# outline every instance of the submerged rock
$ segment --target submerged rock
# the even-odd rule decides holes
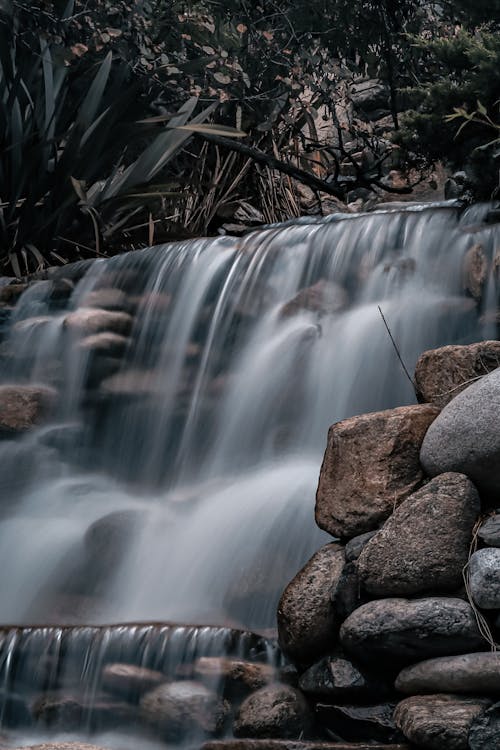
[[[55,405],[57,394],[55,390],[46,386],[8,385],[1,385],[0,390],[0,433],[13,434],[26,432],[44,421]]]
[[[468,568],[470,589],[473,600],[478,607],[489,610],[500,608],[500,549],[496,548],[488,548],[479,550],[472,555]]]
[[[75,311],[67,314],[64,319],[64,327],[72,334],[83,336],[88,336],[104,332],[111,332],[123,335],[128,335],[132,327],[133,319],[131,315],[122,311],[114,311],[91,307],[87,308],[82,307]]]
[[[454,654],[482,649],[487,645],[479,631],[472,607],[466,602],[460,599],[444,597],[430,597],[413,600],[394,598],[372,601],[355,610],[343,624],[340,631],[340,641],[346,651],[364,662],[388,660],[392,663],[406,663],[435,656]]]
[[[299,662],[308,662],[328,651],[335,642],[337,623],[332,599],[344,568],[344,548],[338,544],[332,543],[321,548],[287,586],[280,600],[277,612],[279,640],[282,649]]]
[[[324,315],[337,313],[348,305],[348,295],[345,289],[340,285],[330,281],[323,279],[315,284],[298,292],[295,297],[286,303],[281,309],[281,315],[285,317],[289,317],[305,310],[317,313]]]
[[[432,477],[445,472],[451,471],[467,474],[482,493],[495,495],[500,485],[500,433],[498,426],[500,419],[500,369],[498,369],[471,385],[448,404],[430,427],[424,439],[420,456],[422,464],[427,474]]]
[[[312,716],[306,700],[301,692],[290,686],[277,683],[253,692],[241,705],[233,725],[233,729],[235,737],[264,738],[300,738],[309,733],[312,723]]]
[[[415,371],[415,379],[422,401],[432,403],[442,408],[473,382],[500,366],[500,341],[483,341],[478,343],[467,345],[451,345],[424,352],[418,359]]]
[[[377,596],[402,596],[423,593],[430,589],[435,592],[451,592],[459,588],[463,581],[462,572],[468,558],[473,528],[480,510],[480,501],[477,491],[466,476],[454,473],[448,473],[439,476],[402,502],[378,533],[363,548],[358,561],[358,568],[360,580],[368,593]]]
[[[440,694],[442,695],[414,696],[403,700],[397,707],[394,714],[395,723],[408,740],[424,750],[468,750],[468,733],[474,718],[490,705],[489,701],[476,698],[469,698]]]
[[[103,688],[111,693],[115,693],[125,698],[134,702],[138,700],[145,693],[166,682],[167,678],[160,672],[131,664],[119,663],[113,663],[105,666],[102,672],[101,681]]]
[[[397,690],[406,694],[433,693],[500,694],[500,652],[486,652],[468,654],[432,659],[407,667],[398,675],[395,685]]]
[[[257,690],[276,679],[276,670],[270,665],[220,657],[200,657],[194,665],[194,674],[198,679],[206,681],[210,684],[221,686],[225,693],[246,692],[250,690]]]
[[[344,420],[330,427],[327,446],[321,470],[316,500],[316,521],[320,528],[337,537],[352,537],[377,528],[385,521],[399,503],[419,486],[424,476],[419,461],[419,452],[425,433],[440,411],[431,405],[401,407],[386,411],[363,415]]]

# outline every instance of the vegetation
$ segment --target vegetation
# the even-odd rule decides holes
[[[347,202],[362,194],[411,193],[412,185],[425,178],[437,160],[469,169],[478,197],[490,197],[498,183],[498,133],[500,89],[500,0],[437,2],[429,0],[255,0],[69,0],[0,0],[0,261],[20,275],[44,265],[96,254],[107,254],[169,238],[216,232],[224,223],[249,225],[286,219],[308,210],[325,211],[328,201]],[[373,84],[368,96],[363,88],[366,79]],[[395,167],[400,179],[390,178]]]

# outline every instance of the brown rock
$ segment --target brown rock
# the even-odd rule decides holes
[[[424,696],[413,696],[402,701],[396,708],[394,715],[395,723],[409,741],[426,750],[468,750],[468,732],[474,718],[490,705],[489,701],[476,698],[467,698],[443,694]]]
[[[429,405],[399,407],[395,409],[354,417],[335,424],[329,430],[327,446],[321,470],[316,500],[316,521],[320,528],[337,537],[351,537],[373,530],[382,524],[399,503],[419,486],[423,477],[419,461],[419,451],[427,429],[440,412],[436,407]]]
[[[328,651],[335,642],[337,626],[333,601],[334,594],[342,573],[345,561],[344,548],[338,544],[332,543],[321,548],[287,586],[280,600],[277,612],[279,640],[282,649],[299,662],[306,663]]]
[[[233,732],[236,737],[265,738],[299,738],[308,733],[312,723],[312,717],[307,703],[302,693],[290,686],[276,683],[251,694],[241,705],[233,725]]]
[[[83,336],[88,336],[107,331],[124,335],[128,335],[132,327],[133,319],[131,315],[121,311],[113,311],[96,308],[79,308],[79,309],[66,315],[64,319],[64,327],[73,334]]]
[[[0,432],[13,433],[22,433],[34,427],[43,421],[54,405],[57,394],[54,389],[44,386],[2,385],[0,389]]]
[[[500,654],[496,652],[485,652],[430,659],[408,667],[401,671],[396,680],[395,687],[401,692],[412,695],[423,693],[452,693],[488,695],[500,695]]]
[[[346,307],[348,303],[348,296],[346,290],[338,284],[321,278],[316,284],[301,290],[289,301],[281,308],[281,315],[284,317],[289,317],[305,310],[325,315],[335,313]]]
[[[465,253],[463,261],[463,283],[464,289],[472,298],[478,302],[481,300],[488,273],[488,261],[480,244],[475,244]]]
[[[82,298],[80,305],[85,308],[99,308],[112,311],[119,310],[128,312],[130,306],[126,293],[119,289],[115,288],[101,288],[96,290],[90,291]]]
[[[85,337],[79,342],[78,349],[83,352],[89,354],[105,354],[111,356],[121,356],[129,344],[129,339],[124,336],[110,332],[103,332]]]
[[[480,511],[480,499],[475,487],[465,475],[454,473],[440,475],[403,501],[383,527],[363,548],[358,561],[358,573],[361,583],[369,594],[376,596],[405,596],[428,592],[452,592],[458,589],[463,582],[462,571],[468,560],[473,528]]]
[[[111,693],[115,693],[128,699],[134,701],[139,699],[141,695],[166,682],[167,678],[160,672],[131,664],[119,663],[113,663],[105,666],[102,672],[101,681],[103,688]]]
[[[478,343],[462,346],[447,346],[424,352],[417,362],[415,373],[415,379],[422,401],[432,403],[441,408],[476,380],[500,366],[500,341],[484,341]]]
[[[199,679],[205,680],[212,684],[223,683],[225,691],[230,692],[241,689],[248,691],[259,689],[276,679],[276,670],[270,665],[220,657],[200,657],[194,665],[194,674]]]
[[[0,303],[11,303],[16,301],[21,295],[29,286],[29,284],[19,283],[12,283],[1,287],[0,290]]]
[[[135,716],[132,707],[127,703],[97,696],[90,699],[86,696],[66,694],[46,693],[36,700],[32,707],[33,717],[40,723],[48,727],[54,727],[63,731],[74,731],[80,729],[82,725],[95,730],[115,729],[134,722]]]

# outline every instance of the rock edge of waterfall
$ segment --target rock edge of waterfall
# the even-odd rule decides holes
[[[286,587],[278,608],[279,644],[298,670],[299,688],[326,735],[334,741],[404,743],[426,750],[479,750],[500,745],[500,656],[496,647],[500,625],[500,387],[499,342],[485,341],[476,344],[444,347],[423,353],[416,366],[415,387],[423,403],[355,417],[331,425],[316,497],[316,522],[336,539],[318,551]]]

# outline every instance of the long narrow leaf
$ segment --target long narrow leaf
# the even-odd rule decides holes
[[[104,60],[101,64],[98,71],[80,108],[77,119],[77,124],[87,130],[93,122],[102,103],[103,94],[108,81],[111,68],[112,58],[112,54],[110,51]]]

